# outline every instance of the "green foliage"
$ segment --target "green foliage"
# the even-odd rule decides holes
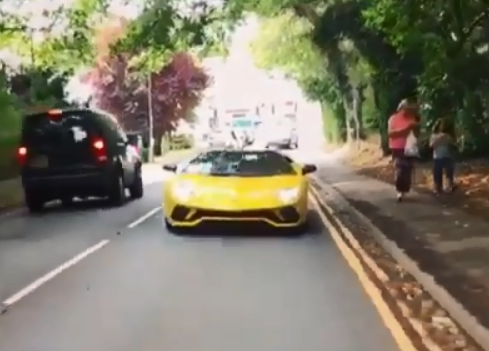
[[[321,55],[319,51],[310,40],[310,34],[313,27],[305,20],[295,17],[292,13],[288,12],[279,16],[262,19],[259,33],[251,43],[251,51],[257,66],[266,70],[279,69],[301,82],[314,78],[325,73],[324,59]]]
[[[296,16],[289,11],[278,16],[262,19],[259,32],[251,43],[251,51],[257,66],[266,70],[278,69],[296,80],[308,98],[320,102],[323,110],[323,124],[325,128],[325,135],[330,141],[338,142],[345,137],[343,120],[346,116],[341,99],[340,88],[330,73],[331,66],[328,60],[312,40],[314,27],[308,20]]]
[[[168,1],[164,2],[154,0],[146,1],[141,15],[129,24],[125,35],[113,45],[112,50],[116,53],[126,53],[138,57],[132,64],[141,71],[157,71],[167,64],[174,52],[183,52],[197,48],[204,53],[212,47],[214,51],[223,37],[215,23],[220,18],[214,9],[208,7],[205,2],[197,3],[192,6],[183,6],[177,1]]]
[[[334,140],[343,133],[348,140],[352,132],[358,137],[372,131],[380,133],[383,147],[387,147],[386,121],[402,98],[415,97],[424,105],[430,106],[422,112],[422,138],[426,138],[435,120],[446,117],[453,123],[460,153],[467,155],[486,155],[489,145],[489,63],[487,56],[489,44],[489,0],[464,1],[388,0],[326,0],[311,2],[302,2],[291,0],[243,0],[239,5],[230,0],[231,5],[244,11],[252,11],[267,17],[262,23],[260,33],[252,48],[258,65],[268,69],[281,69],[296,78],[308,96],[322,103],[327,137]],[[310,53],[314,53],[315,62],[309,61]],[[299,23],[307,28],[298,29]]]

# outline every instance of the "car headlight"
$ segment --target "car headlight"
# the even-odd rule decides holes
[[[173,185],[172,190],[173,195],[179,200],[183,201],[187,201],[188,200],[193,196],[195,191],[195,187],[192,183],[188,182],[180,182]]]
[[[295,201],[298,197],[300,192],[299,188],[288,188],[286,189],[282,189],[278,191],[278,196],[281,201],[285,203],[289,203]]]

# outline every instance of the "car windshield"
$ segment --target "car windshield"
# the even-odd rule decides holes
[[[201,155],[192,160],[182,169],[181,173],[203,174],[217,176],[227,176],[256,177],[282,175],[292,175],[297,173],[289,160],[279,153],[271,151],[212,151]]]

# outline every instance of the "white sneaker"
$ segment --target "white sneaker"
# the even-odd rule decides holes
[[[399,192],[397,195],[397,202],[402,202],[403,198],[404,198],[404,194]]]

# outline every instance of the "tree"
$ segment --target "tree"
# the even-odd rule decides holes
[[[300,2],[296,0],[272,0],[244,1],[230,0],[226,4],[239,12],[252,11],[268,18],[291,10],[296,16],[307,20],[313,27],[312,41],[321,52],[327,63],[332,84],[338,87],[339,98],[343,101],[348,116],[348,110],[358,111],[360,102],[362,112],[368,111],[369,116],[361,116],[358,121],[367,120],[381,133],[384,149],[387,145],[386,131],[387,119],[402,98],[415,97],[427,107],[422,113],[423,128],[426,133],[436,118],[450,116],[458,131],[459,150],[464,154],[485,154],[489,144],[489,100],[486,95],[489,88],[489,62],[487,58],[487,48],[489,44],[489,0],[482,0],[466,3],[458,0],[434,3],[423,0],[408,0],[401,2],[390,0],[373,1],[361,0],[329,0]],[[356,103],[352,103],[354,95],[360,96]]]
[[[318,48],[313,44],[311,37],[313,26],[306,20],[299,18],[289,11],[283,14],[272,17],[261,19],[259,30],[250,44],[251,51],[256,65],[261,68],[267,70],[279,69],[288,76],[294,78],[307,96],[312,100],[319,101],[323,109],[323,123],[327,138],[334,142],[339,142],[343,138],[344,118],[338,123],[336,116],[331,114],[331,108],[338,113],[344,113],[342,105],[337,93],[337,89],[327,69],[327,63]]]
[[[385,34],[389,42],[403,55],[417,55],[422,63],[415,75],[416,81],[416,90],[419,96],[430,108],[426,113],[425,119],[428,125],[435,119],[446,116],[451,116],[458,129],[459,150],[466,154],[485,154],[489,145],[487,127],[489,123],[487,112],[489,102],[486,97],[489,86],[489,65],[484,47],[489,44],[489,2],[485,0],[474,1],[469,4],[458,1],[439,2],[435,3],[412,0],[400,3],[388,0],[383,0],[367,8],[364,13],[367,25],[373,29]]]
[[[111,45],[124,35],[124,31],[127,27],[127,22],[113,18],[105,26],[101,26],[94,40],[96,44],[98,54],[95,67],[83,78],[94,88],[93,102],[99,107],[116,115],[127,128],[135,130],[148,130],[148,113],[149,109],[148,86],[151,85],[151,97],[154,120],[154,138],[159,141],[164,133],[173,130],[176,121],[189,115],[189,111],[196,107],[202,97],[203,91],[209,86],[210,78],[192,55],[185,53],[177,53],[173,54],[170,61],[157,71],[141,74],[140,70],[132,64],[134,55],[129,53],[119,53],[115,56],[110,49]]]
[[[262,20],[259,32],[252,44],[252,50],[257,64],[261,67],[267,69],[279,68],[291,77],[295,78],[309,98],[320,102],[323,109],[323,119],[326,135],[330,141],[336,142],[354,137],[358,138],[363,135],[363,128],[361,102],[361,97],[357,90],[363,89],[364,82],[359,71],[364,68],[356,53],[346,41],[342,47],[323,49],[315,41],[316,27],[310,21],[295,15],[291,10],[280,15]],[[347,60],[351,63],[356,62],[349,67],[340,64]]]
[[[116,53],[129,53],[134,59],[133,64],[141,70],[157,71],[172,59],[173,53],[193,50],[205,52],[210,49],[221,49],[219,43],[225,37],[227,28],[216,24],[220,17],[220,13],[203,1],[165,1],[149,0],[144,3],[141,15],[129,23],[125,35],[112,44],[112,50]]]

